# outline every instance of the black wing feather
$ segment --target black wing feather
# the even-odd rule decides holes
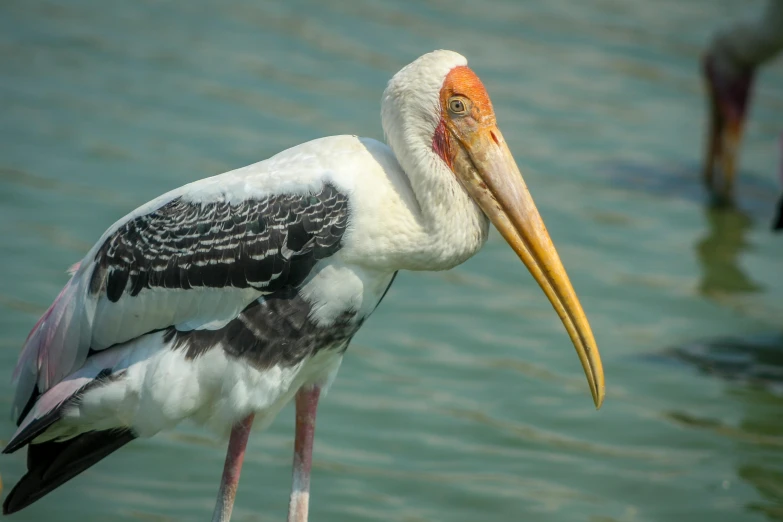
[[[51,441],[28,446],[27,464],[28,470],[7,496],[3,504],[3,514],[11,514],[28,506],[132,440],[136,437],[129,429],[88,432],[62,442]]]
[[[239,288],[253,287],[262,291],[271,292],[300,284],[318,260],[332,255],[339,249],[349,218],[348,197],[330,184],[326,184],[315,194],[283,194],[247,200],[235,205],[223,200],[206,203],[195,203],[177,198],[150,213],[128,221],[109,236],[95,256],[96,266],[92,275],[90,288],[94,295],[104,292],[110,301],[116,302],[126,294],[134,296],[150,288],[185,289],[196,287],[222,288],[229,286]]]

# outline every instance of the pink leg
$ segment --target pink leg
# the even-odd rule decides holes
[[[220,487],[212,521],[217,522],[228,522],[230,519],[249,435],[253,424],[254,414],[250,414],[232,428]]]
[[[289,506],[288,522],[306,522],[308,518],[310,474],[312,461],[312,454],[317,406],[320,394],[320,388],[315,386],[301,388],[296,396],[296,424],[295,449],[293,463],[293,483]]]

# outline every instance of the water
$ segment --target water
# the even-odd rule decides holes
[[[490,90],[502,129],[519,162],[596,332],[607,374],[607,403],[596,413],[570,342],[545,297],[496,234],[477,257],[449,273],[401,274],[380,309],[357,336],[318,418],[311,519],[321,521],[537,521],[642,522],[783,520],[783,395],[780,376],[783,316],[783,239],[768,232],[777,185],[778,134],[783,128],[783,67],[780,62],[761,73],[742,160],[740,213],[707,210],[697,178],[705,111],[696,60],[715,27],[762,4],[706,0],[543,2],[509,0],[373,2],[334,1],[126,2],[17,0],[0,6],[0,310],[0,410],[11,406],[10,372],[27,332],[66,281],[65,271],[120,216],[156,195],[190,181],[265,158],[286,147],[323,135],[351,133],[380,138],[379,98],[386,81],[401,66],[434,47],[463,52]],[[187,427],[132,444],[17,516],[17,521],[164,520],[202,521],[211,516],[225,445],[197,427]],[[292,447],[292,411],[288,408],[268,432],[253,435],[240,487],[234,521],[269,521],[285,519]],[[0,470],[7,489],[24,472],[23,454],[0,458]],[[12,421],[1,416],[0,436],[11,436]]]

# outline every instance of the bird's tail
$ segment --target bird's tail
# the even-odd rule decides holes
[[[27,446],[27,472],[10,492],[3,505],[3,514],[10,514],[29,505],[99,461],[134,438],[133,432],[125,427],[76,433],[58,430],[58,423],[62,418],[64,410],[71,405],[80,401],[85,393],[123,375],[124,369],[113,373],[111,367],[101,369],[101,364],[95,364],[72,375],[38,397],[34,404],[5,448],[2,453],[12,453]],[[110,367],[122,354],[122,350],[115,350],[118,354],[101,354]]]
[[[128,429],[113,429],[115,430],[91,431],[63,441],[49,441],[38,444],[29,444],[27,451],[27,472],[9,493],[3,504],[3,514],[7,515],[18,511],[28,506],[121,447],[134,439],[135,435]]]
[[[17,383],[16,393],[13,405],[13,412],[18,424],[24,418],[39,394],[47,390],[67,374],[76,369],[72,367],[80,352],[89,349],[90,326],[85,310],[86,278],[79,276],[77,263],[69,271],[73,275],[49,308],[40,318],[29,333],[12,377]]]

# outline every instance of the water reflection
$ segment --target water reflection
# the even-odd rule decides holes
[[[743,172],[742,185],[742,209],[732,205],[706,204],[703,208],[707,230],[695,246],[696,255],[701,269],[702,275],[698,288],[699,293],[705,297],[716,298],[727,295],[755,293],[764,289],[752,277],[744,272],[741,266],[741,254],[753,247],[746,238],[754,223],[767,218],[771,201],[770,195],[777,191],[770,181],[751,172]],[[675,199],[701,204],[706,199],[704,188],[699,182],[697,166],[690,164],[653,164],[629,162],[614,162],[605,164],[605,172],[613,186],[636,192],[642,192],[668,200]]]
[[[744,272],[740,265],[740,254],[751,246],[745,238],[752,225],[752,220],[745,212],[732,206],[709,205],[705,209],[705,216],[708,227],[707,233],[696,245],[696,254],[702,270],[702,277],[698,288],[700,293],[707,297],[716,297],[723,294],[736,294],[757,292],[763,288]]]
[[[693,366],[701,372],[728,380],[742,383],[768,391],[783,398],[783,334],[772,336],[761,336],[749,338],[721,338],[690,342],[671,349],[668,354],[678,360]]]
[[[783,471],[774,469],[761,465],[744,465],[739,468],[738,472],[740,477],[753,485],[767,502],[752,502],[747,505],[749,510],[763,513],[768,519],[778,521],[783,520]]]
[[[743,419],[734,427],[718,420],[698,417],[681,412],[670,412],[669,418],[692,429],[706,429],[735,441],[735,453],[738,457],[737,476],[758,491],[760,499],[746,503],[747,510],[763,514],[768,520],[783,521],[783,466],[777,453],[783,444],[783,369],[783,335],[770,337],[713,339],[686,344],[672,349],[671,355],[705,373],[734,382],[727,392],[742,405]],[[733,206],[707,205],[704,210],[708,230],[695,247],[702,274],[698,289],[704,297],[715,298],[729,294],[755,293],[763,288],[741,268],[741,254],[751,248],[747,235],[753,225],[751,217],[745,212]],[[722,488],[728,488],[731,484],[723,483]]]
[[[735,450],[738,457],[738,476],[756,489],[760,496],[759,500],[751,501],[746,504],[746,509],[765,515],[768,520],[783,521],[783,464],[780,457],[780,449],[783,444],[783,396],[779,385],[776,393],[771,393],[769,389],[753,388],[740,388],[728,391],[733,399],[738,399],[743,406],[744,416],[738,426],[740,432],[749,436],[738,441]],[[778,371],[783,367],[783,338],[777,348]]]
[[[726,389],[727,402],[738,404],[741,409],[741,421],[734,423],[682,411],[672,411],[665,414],[668,419],[689,429],[709,431],[722,438],[730,440],[732,444],[730,452],[737,464],[737,476],[756,490],[760,498],[744,504],[747,510],[763,514],[768,520],[783,521],[783,463],[779,452],[783,445],[783,339],[782,335],[751,338],[728,338],[695,342],[671,349],[669,355],[694,367],[701,372],[716,376],[731,382]],[[733,486],[725,480],[720,487],[727,490]]]

